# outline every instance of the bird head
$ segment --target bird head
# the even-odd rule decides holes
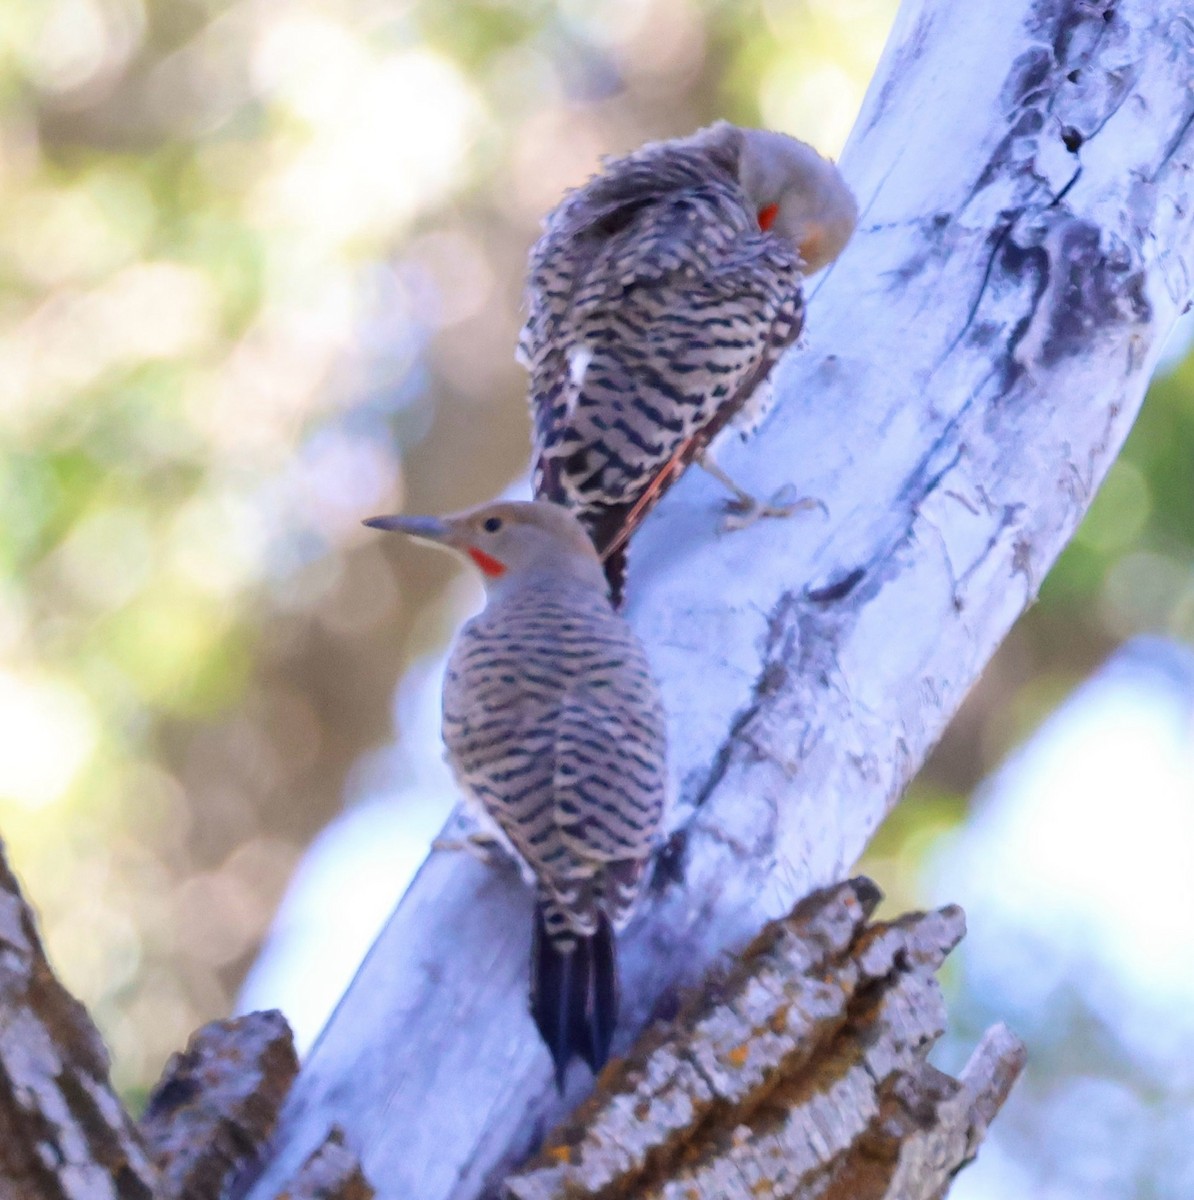
[[[783,238],[796,249],[810,275],[832,262],[843,249],[857,224],[858,210],[856,201],[836,166],[808,145],[787,135],[766,130],[744,129],[739,159],[739,182],[758,217],[760,228]]]
[[[398,531],[467,556],[481,572],[489,588],[508,579],[542,574],[565,575],[588,580],[605,589],[605,578],[594,545],[572,513],[561,506],[543,501],[527,502],[498,502],[443,517],[393,515],[366,519],[363,524],[377,529]]]

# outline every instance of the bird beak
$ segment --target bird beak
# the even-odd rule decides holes
[[[440,518],[428,516],[413,516],[388,515],[370,518],[363,521],[364,525],[381,530],[401,532],[419,539],[439,543],[446,543],[452,532],[452,526],[446,521]]]
[[[834,260],[844,244],[833,230],[828,229],[825,224],[814,221],[807,221],[804,226],[799,244],[798,251],[804,264],[804,275],[809,276],[815,274]]]

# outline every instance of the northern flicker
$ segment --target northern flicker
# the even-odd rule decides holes
[[[838,257],[857,223],[857,204],[836,167],[794,137],[720,122],[685,138],[646,145],[629,156],[605,162],[602,172],[569,194],[545,220],[543,234],[530,254],[525,321],[518,356],[528,370],[534,446],[533,481],[536,496],[572,507],[597,544],[617,603],[625,569],[625,540],[693,458],[703,460],[709,444],[735,417],[756,426],[767,404],[767,375],[784,349],[798,337],[804,320],[802,280]],[[714,467],[715,472],[748,506],[756,503]]]
[[[451,651],[444,685],[442,730],[450,762],[460,783],[534,877],[537,903],[532,945],[531,1012],[553,1058],[561,1092],[567,1063],[576,1055],[596,1073],[607,1060],[619,1002],[613,931],[623,927],[641,890],[663,813],[666,783],[664,714],[644,650],[626,621],[613,610],[599,557],[585,531],[570,511],[548,502],[496,503],[445,518],[386,516],[364,522],[376,528],[400,531],[464,554],[481,570],[487,593],[486,608],[463,627]]]

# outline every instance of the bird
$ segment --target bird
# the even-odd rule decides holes
[[[486,605],[461,630],[449,655],[443,691],[442,732],[449,763],[467,796],[534,883],[536,898],[531,957],[530,1011],[553,1060],[556,1085],[563,1094],[567,1064],[579,1057],[596,1074],[608,1059],[620,1001],[614,933],[625,926],[642,891],[661,828],[668,780],[664,709],[644,648],[624,617],[613,609],[598,552],[574,514],[547,501],[502,501],[444,517],[386,515],[363,522],[374,528],[397,531],[464,555],[479,569],[486,588]]]
[[[858,205],[836,166],[794,137],[772,131],[743,128],[721,121],[684,138],[647,144],[625,157],[606,160],[600,173],[569,193],[545,219],[542,234],[530,252],[518,359],[527,369],[532,426],[534,495],[572,507],[602,554],[616,604],[624,585],[626,542],[641,520],[692,460],[700,460],[737,495],[734,504],[745,514],[786,513],[816,501],[763,507],[722,472],[708,455],[709,443],[733,420],[748,434],[765,415],[769,401],[766,379],[779,356],[801,333],[804,317],[803,280],[837,258],[857,225]]]

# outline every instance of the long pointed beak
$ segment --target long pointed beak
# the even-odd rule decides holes
[[[450,534],[451,526],[440,518],[428,516],[413,516],[387,515],[370,518],[363,521],[364,525],[381,530],[401,532],[416,538],[434,542],[443,542]]]

